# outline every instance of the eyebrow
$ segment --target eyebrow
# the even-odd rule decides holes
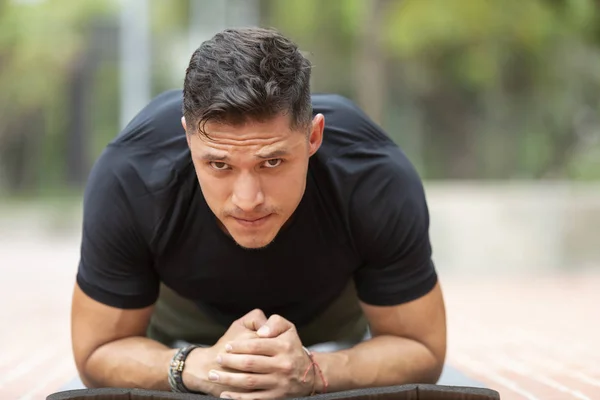
[[[226,161],[230,158],[226,155],[222,155],[211,153],[203,153],[200,157],[201,160],[208,161]]]
[[[263,153],[257,153],[254,157],[261,159],[271,159],[289,155],[289,151],[285,148]],[[200,159],[204,161],[222,161],[224,162],[229,160],[229,156],[206,152],[201,155]]]
[[[282,149],[279,149],[268,152],[262,154],[258,153],[255,155],[257,158],[264,159],[271,159],[289,155],[289,151],[285,148],[280,148]]]

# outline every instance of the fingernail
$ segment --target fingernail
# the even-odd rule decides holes
[[[257,332],[258,335],[261,336],[268,336],[270,332],[270,330],[268,326],[262,326]]]
[[[223,356],[219,355],[216,360],[218,364],[222,364],[222,357]]]
[[[225,347],[225,349],[227,352],[231,352],[232,350],[232,346],[229,344],[228,343]]]
[[[214,371],[211,370],[208,375],[209,379],[209,380],[214,381],[218,381],[219,379],[219,378],[218,374]]]
[[[220,398],[231,399],[233,398],[230,395],[226,394],[222,394],[221,393]]]

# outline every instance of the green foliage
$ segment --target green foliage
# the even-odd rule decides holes
[[[90,18],[107,9],[107,2],[91,1],[49,0],[32,4],[23,3],[4,7],[4,11],[0,14],[0,58],[2,62],[0,73],[0,109],[4,113],[2,120],[17,113],[22,109],[36,108],[49,103],[63,90],[65,73],[76,54],[85,43],[85,27]]]
[[[600,139],[600,2],[589,0],[261,0],[262,25],[275,27],[296,40],[314,63],[313,90],[338,92],[365,104],[369,99],[359,99],[360,87],[371,83],[357,73],[357,66],[368,57],[379,57],[375,62],[384,64],[385,129],[405,148],[425,178],[451,179],[545,178],[600,179]],[[29,146],[28,155],[42,161],[25,163],[52,186],[64,176],[65,127],[68,113],[66,100],[74,64],[89,43],[89,24],[101,16],[118,23],[119,1],[76,0],[16,1],[0,0],[0,169],[13,158],[19,145]],[[151,9],[153,94],[183,80],[182,61],[189,57],[186,43],[191,1],[149,0]],[[115,135],[118,125],[118,66],[113,59],[97,69],[90,100],[94,107],[90,157],[95,158],[107,141]],[[380,57],[364,49],[376,44],[362,39],[375,31],[383,47]],[[365,22],[371,8],[383,6],[382,19],[375,24]],[[15,173],[4,166],[4,175]]]
[[[66,106],[65,95],[68,88],[67,82],[74,62],[87,43],[87,25],[92,19],[110,11],[112,5],[106,1],[91,1],[47,0],[38,2],[12,1],[3,4],[0,16],[0,122],[0,168],[5,168],[5,175],[27,173],[28,181],[35,180],[41,174],[41,182],[51,182],[52,178],[61,179],[61,163],[65,154],[57,147],[65,141]],[[25,154],[17,154],[14,149],[24,148]]]
[[[470,129],[464,147],[473,142],[475,150],[463,156],[478,158],[479,168],[461,172],[465,177],[490,178],[528,177],[537,178],[548,176],[578,178],[582,174],[570,172],[579,170],[567,166],[578,163],[577,131],[572,118],[583,108],[600,106],[600,98],[597,93],[600,88],[598,50],[599,41],[592,42],[599,19],[598,4],[591,0],[544,1],[540,0],[504,0],[500,2],[492,0],[406,0],[390,2],[382,33],[389,55],[405,69],[404,83],[415,100],[459,96],[463,108],[447,104],[457,114],[453,118],[463,120],[453,133],[448,120],[437,125],[451,128],[444,135],[461,136]],[[431,155],[425,155],[426,172],[443,178],[450,164],[460,164],[463,151],[458,151],[455,158],[450,157],[436,169],[432,156],[440,152],[430,151]],[[427,114],[429,118],[440,117],[441,111]],[[426,136],[435,137],[436,133],[421,132]],[[503,160],[512,160],[507,168]]]

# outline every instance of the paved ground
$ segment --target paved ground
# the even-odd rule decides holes
[[[454,276],[443,276],[449,319],[449,346],[448,361],[470,376],[499,391],[503,400],[522,399],[600,399],[600,269],[595,273],[572,275],[549,275],[538,279],[524,276],[516,278],[472,278],[467,280]],[[77,259],[77,241],[72,238],[58,236],[51,239],[38,240],[22,235],[15,237],[3,235],[0,240],[0,324],[4,329],[0,329],[0,398],[4,400],[17,399],[44,399],[76,374],[70,354],[68,317],[71,291]]]
[[[529,277],[506,279],[478,279],[464,280],[448,279],[446,286],[449,320],[449,362],[471,377],[480,380],[502,393],[502,399],[583,399],[600,399],[600,284],[600,269],[594,273],[571,275],[549,275],[541,278]]]

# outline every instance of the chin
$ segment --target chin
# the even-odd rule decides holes
[[[259,237],[261,238],[253,237],[234,237],[235,242],[241,247],[245,249],[252,250],[258,250],[263,249],[267,247],[272,243],[275,238],[270,236],[268,237]]]
[[[236,244],[245,249],[254,250],[262,249],[268,247],[276,238],[279,232],[279,227],[276,228],[272,226],[266,229],[252,230],[249,231],[244,229],[234,229],[238,227],[233,227],[229,231],[232,238],[236,243]]]

